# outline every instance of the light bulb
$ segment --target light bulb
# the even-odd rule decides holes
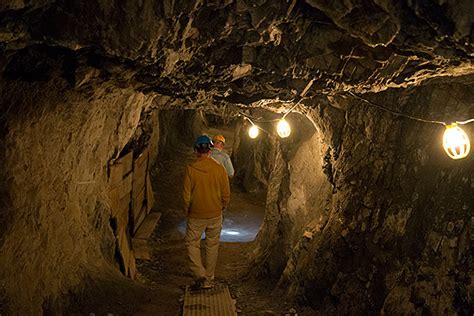
[[[291,132],[291,130],[290,125],[286,121],[285,119],[281,119],[278,123],[277,127],[277,131],[278,135],[282,138],[285,138],[289,136]]]
[[[470,142],[467,134],[455,123],[446,126],[446,129],[443,136],[443,147],[449,157],[453,159],[458,159],[465,158],[469,154],[470,148]]]
[[[253,139],[257,138],[259,134],[259,130],[257,126],[255,125],[253,125],[249,128],[248,133],[249,137],[252,139]]]

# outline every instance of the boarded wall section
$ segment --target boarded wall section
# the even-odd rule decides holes
[[[135,262],[136,256],[133,246],[132,239],[137,233],[140,227],[149,216],[154,222],[157,214],[150,214],[154,204],[154,195],[149,172],[149,148],[147,147],[142,153],[135,153],[131,151],[119,158],[111,162],[109,166],[109,190],[108,194],[111,208],[111,220],[112,226],[116,240],[116,259],[122,273],[126,276],[134,279],[136,274],[136,267]]]

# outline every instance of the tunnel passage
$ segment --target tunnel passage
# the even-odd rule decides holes
[[[83,1],[69,4],[62,1],[9,1],[0,3],[0,254],[0,314],[37,314],[81,310],[79,303],[95,299],[118,310],[121,306],[99,299],[120,297],[134,308],[156,292],[124,277],[116,257],[116,245],[109,198],[109,164],[132,149],[139,155],[148,144],[154,144],[150,157],[155,163],[173,147],[168,142],[178,130],[192,138],[195,126],[187,119],[175,126],[172,119],[160,116],[160,130],[150,128],[148,118],[155,111],[192,111],[225,115],[236,109],[258,116],[281,117],[283,112],[302,99],[287,118],[296,121],[295,138],[261,137],[255,147],[246,136],[247,121],[236,127],[239,147],[233,148],[235,164],[240,168],[241,189],[250,192],[266,192],[264,221],[256,240],[250,270],[250,275],[277,283],[268,288],[320,314],[473,314],[472,249],[473,168],[472,155],[452,161],[442,149],[443,124],[473,119],[472,1],[333,1],[216,1]],[[474,134],[472,124],[461,124],[469,138]]]
[[[244,170],[237,177],[246,191],[267,191],[264,223],[257,237],[253,269],[256,275],[278,279],[290,295],[315,308],[330,311],[398,310],[400,306],[392,302],[417,294],[427,309],[469,307],[466,283],[469,275],[470,201],[467,194],[471,189],[472,177],[465,177],[473,171],[469,160],[452,165],[432,136],[440,130],[382,114],[356,99],[341,98],[313,103],[304,102],[301,107],[303,114],[295,113],[288,115],[288,121],[294,126],[292,138],[282,139],[265,133],[255,141],[246,136],[247,122],[236,129],[233,157],[237,170]],[[161,100],[110,86],[96,87],[92,96],[89,91],[59,90],[55,82],[34,83],[14,82],[4,92],[8,101],[17,103],[10,111],[3,144],[7,150],[2,171],[7,182],[2,200],[11,211],[3,214],[3,223],[11,223],[3,231],[3,280],[13,308],[20,311],[31,311],[33,307],[56,311],[65,308],[67,300],[62,292],[65,287],[79,289],[86,279],[122,280],[114,258],[115,241],[110,226],[107,199],[107,162],[128,148],[141,149],[147,142],[154,143],[157,156],[170,154],[175,140],[186,135],[187,144],[200,126],[196,113],[175,123],[167,115],[160,116],[160,130],[150,128],[146,119]],[[456,94],[458,112],[472,99],[471,91],[463,81],[447,83],[441,80],[413,90],[380,93],[372,98],[377,103],[403,101],[406,107],[417,107],[422,111],[446,112],[445,103],[452,103],[451,95]],[[448,293],[441,302],[428,300],[437,283],[457,293],[453,299]],[[400,271],[413,278],[410,284],[397,282]],[[43,298],[44,284],[49,284],[50,298],[57,294],[58,299]],[[411,303],[403,307],[412,312],[416,306]],[[282,115],[270,112],[267,121]],[[451,277],[452,266],[456,268],[457,280]],[[261,127],[269,130],[273,122],[266,122]],[[28,284],[20,289],[15,285],[18,281]],[[356,306],[352,303],[355,296],[361,303]],[[262,116],[257,108],[252,115]],[[428,103],[432,108],[427,110],[423,105]],[[432,194],[439,191],[450,194]],[[273,109],[278,112],[279,102]]]
[[[184,175],[181,170],[174,172],[175,168],[180,168],[194,159],[193,146],[194,139],[199,135],[208,135],[212,137],[219,134],[223,135],[226,141],[224,151],[231,156],[237,173],[231,180],[232,196],[231,203],[225,213],[221,238],[221,242],[250,242],[254,240],[262,223],[265,206],[265,187],[252,191],[252,203],[248,203],[245,192],[250,192],[243,186],[244,178],[250,174],[253,169],[248,170],[239,165],[250,164],[254,160],[248,156],[248,152],[241,154],[240,143],[243,136],[238,131],[240,125],[242,125],[241,118],[234,114],[226,117],[193,110],[177,111],[164,110],[155,112],[160,118],[158,124],[154,123],[154,128],[159,130],[161,137],[159,141],[160,154],[156,166],[151,167],[157,173],[162,173],[166,176],[174,171],[173,176],[182,180]],[[170,203],[174,205],[172,209],[180,208],[182,196],[174,194],[172,199],[166,195],[182,191],[182,182],[170,183],[173,187],[161,196],[160,192],[162,185],[159,176],[153,183],[158,196],[158,209],[166,209]],[[173,161],[163,171],[160,165],[162,160],[171,157]],[[183,217],[179,225],[179,230],[184,237],[186,229],[186,221]],[[236,159],[234,155],[242,155],[241,159]],[[187,126],[191,129],[187,131],[182,126]]]
[[[222,134],[226,137],[226,149],[231,155],[236,173],[232,180],[233,199],[230,206],[231,212],[225,215],[224,224],[221,241],[238,242],[248,242],[254,240],[262,223],[263,217],[262,211],[252,205],[238,205],[241,201],[240,192],[252,193],[250,198],[259,200],[262,208],[277,201],[268,202],[269,196],[280,195],[278,191],[282,178],[290,178],[288,184],[284,184],[287,190],[294,191],[288,203],[293,212],[289,216],[295,231],[299,231],[304,222],[311,222],[311,216],[318,217],[323,222],[323,212],[309,213],[304,204],[309,204],[316,209],[325,210],[328,206],[328,196],[332,190],[322,167],[324,153],[322,147],[322,140],[314,124],[301,114],[289,114],[286,119],[293,128],[291,138],[280,144],[276,130],[279,114],[263,109],[256,109],[246,114],[237,112],[225,117],[208,114],[197,114],[190,110],[184,112],[191,112],[184,115],[185,122],[166,119],[166,129],[173,130],[178,134],[171,140],[166,136],[168,144],[172,149],[163,148],[165,152],[172,151],[177,147],[185,147],[189,151],[191,147],[192,140],[196,135],[205,134],[211,135]],[[262,134],[257,139],[251,139],[248,135],[248,129],[251,125],[245,117],[252,117],[253,121],[258,124]],[[296,179],[290,176],[290,171],[283,176],[279,170],[283,166],[297,175]],[[180,126],[193,126],[193,133],[181,133]],[[305,168],[306,172],[310,172],[311,177],[300,177],[301,168]],[[164,117],[173,117],[169,110],[159,112]],[[180,230],[184,235],[185,229],[185,220],[180,224]],[[279,215],[273,214],[266,217],[271,218]],[[161,131],[160,135],[165,135],[167,131]],[[316,196],[315,191],[321,193]],[[255,210],[247,210],[248,207]],[[266,240],[267,236],[261,239]]]

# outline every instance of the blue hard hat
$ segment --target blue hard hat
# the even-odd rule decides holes
[[[197,137],[195,141],[195,147],[199,147],[202,148],[207,147],[209,148],[214,146],[212,139],[208,136],[206,135],[202,135],[198,137]]]

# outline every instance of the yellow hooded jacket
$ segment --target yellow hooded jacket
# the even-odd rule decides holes
[[[185,167],[184,186],[183,190],[184,208],[188,216],[192,218],[204,218],[204,219],[216,217],[222,215],[222,210],[228,207],[230,199],[230,191],[229,180],[226,171],[223,166],[213,159],[209,157],[202,157]]]

